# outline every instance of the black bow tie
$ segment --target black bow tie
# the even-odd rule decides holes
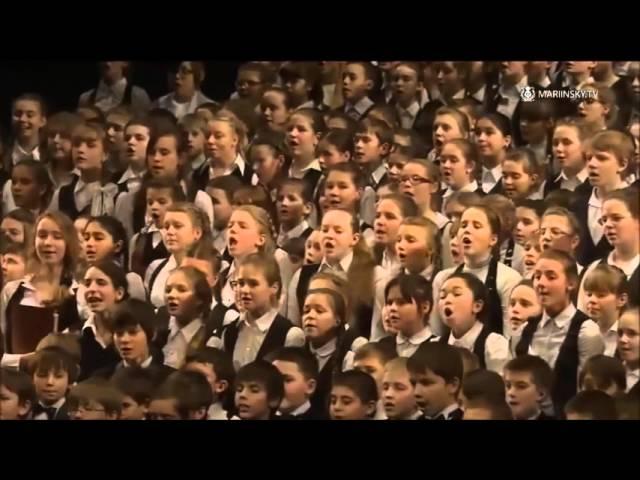
[[[45,413],[47,417],[48,421],[54,418],[57,410],[55,407],[46,407],[44,406],[39,403],[37,403],[33,408],[33,416],[34,418],[39,415],[43,413]]]

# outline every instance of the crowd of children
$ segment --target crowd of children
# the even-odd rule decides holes
[[[169,71],[171,91],[152,103],[144,89],[132,83],[130,62],[101,62],[99,85],[80,95],[76,112],[50,112],[40,95],[26,92],[12,101],[11,136],[1,139],[0,419],[261,420],[474,420],[640,419],[640,251],[640,62],[247,62],[239,68],[232,97],[214,102],[200,90],[206,71],[204,62],[182,61]],[[528,89],[589,92],[526,101]]]

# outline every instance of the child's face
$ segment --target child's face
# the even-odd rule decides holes
[[[451,258],[452,258],[453,264],[458,265],[462,264],[464,261],[464,259],[459,238],[457,234],[456,234],[451,237],[449,245]]]
[[[359,239],[359,233],[353,231],[352,224],[352,218],[350,214],[344,211],[338,210],[331,210],[323,216],[321,228],[322,236],[322,242],[326,259],[331,262],[338,262],[344,258],[353,248],[357,243]]]
[[[353,103],[357,103],[360,99],[364,98],[372,87],[372,81],[367,79],[364,67],[358,64],[347,64],[343,74],[343,95],[346,101]]]
[[[246,265],[240,267],[236,280],[237,280],[240,297],[240,302],[245,310],[253,314],[254,318],[261,316],[271,308],[277,295],[278,289],[277,283],[270,285],[262,270],[252,265]]]
[[[24,277],[26,268],[25,262],[25,258],[19,255],[11,253],[8,253],[1,256],[1,260],[2,278],[5,283],[11,281],[20,279]]]
[[[146,334],[139,324],[134,326],[129,326],[122,330],[116,330],[114,333],[114,343],[122,359],[126,361],[128,364],[139,365],[149,357],[149,346]]]
[[[497,242],[497,234],[492,231],[488,218],[484,211],[472,207],[466,210],[461,216],[459,235],[465,257],[470,257],[486,255]]]
[[[504,160],[502,164],[503,173],[502,182],[505,191],[505,195],[509,198],[513,200],[526,198],[533,188],[537,179],[537,175],[528,173],[525,171],[523,163],[509,160]]]
[[[109,152],[118,153],[125,151],[126,145],[124,138],[124,130],[127,123],[127,118],[121,115],[115,114],[109,114],[106,119],[106,146]]]
[[[443,146],[440,157],[440,169],[443,181],[454,190],[458,190],[468,184],[472,178],[473,164],[469,164],[460,148],[454,144],[448,143]]]
[[[356,211],[359,200],[360,202],[361,192],[357,188],[350,173],[345,172],[331,171],[328,176],[325,185],[325,194],[331,208],[336,208],[345,209],[351,211]]]
[[[229,122],[212,120],[208,124],[210,132],[206,144],[206,152],[209,157],[215,161],[228,162],[233,161],[236,157],[238,150],[239,138]]]
[[[377,165],[388,152],[389,148],[388,144],[381,144],[380,140],[374,132],[368,132],[364,133],[355,134],[355,143],[354,141],[355,150],[354,159],[356,164],[362,167],[367,166],[372,164]]]
[[[475,131],[475,136],[478,148],[479,154],[484,157],[498,157],[506,149],[510,142],[510,137],[504,135],[488,118],[482,118],[477,121]]]
[[[434,120],[432,138],[434,146],[437,152],[440,152],[445,143],[455,139],[463,138],[464,136],[460,129],[458,122],[452,115],[446,114],[441,115],[437,115]]]
[[[418,305],[414,299],[407,301],[403,296],[401,292],[400,287],[396,285],[390,289],[386,301],[388,317],[392,325],[404,335],[410,337],[423,327],[423,320],[426,313],[427,305]]]
[[[590,318],[596,322],[604,321],[617,318],[618,314],[618,309],[621,308],[624,302],[624,298],[618,297],[614,292],[586,290],[585,288],[586,304],[586,312]]]
[[[423,227],[411,225],[401,225],[398,230],[398,235],[396,245],[396,254],[403,268],[408,269],[413,272],[420,272],[426,268],[430,254],[429,241],[427,238],[427,233]]]
[[[531,318],[541,314],[541,306],[537,297],[536,292],[533,288],[526,285],[519,285],[512,290],[510,298],[507,316],[510,326],[515,332]]]
[[[411,415],[416,412],[417,406],[413,387],[411,383],[409,373],[406,368],[397,368],[393,370],[387,370],[383,376],[382,393],[383,404],[386,415],[390,419],[406,419]]]
[[[317,150],[319,162],[323,170],[325,170],[340,163],[345,163],[349,161],[351,157],[350,152],[340,152],[334,145],[321,141],[318,146]]]
[[[456,94],[463,86],[462,80],[456,67],[453,62],[442,62],[436,65],[436,73],[438,88],[443,95],[450,97]]]
[[[520,121],[520,130],[524,141],[529,144],[539,144],[546,141],[547,136],[547,130],[548,124],[543,120],[533,120],[523,117]]]
[[[304,78],[294,75],[286,75],[283,81],[284,88],[288,91],[294,105],[299,105],[306,102],[308,100],[310,91],[312,87]]]
[[[198,301],[195,295],[193,283],[182,271],[175,271],[168,277],[165,289],[165,302],[169,314],[178,318],[192,320],[199,306]]]
[[[640,320],[637,314],[632,311],[627,311],[620,317],[618,325],[618,347],[621,358],[630,368],[638,368],[638,363],[640,359]]]
[[[318,138],[310,121],[305,115],[293,114],[290,118],[287,127],[287,135],[286,140],[294,159],[301,158],[306,159],[310,159],[314,157],[316,147],[318,143]]]
[[[311,209],[310,204],[305,204],[301,190],[298,186],[289,185],[285,185],[280,188],[277,198],[276,204],[278,215],[278,219],[281,224],[292,226],[298,225],[310,213]]]
[[[341,385],[337,385],[332,387],[330,398],[330,416],[332,420],[367,420],[375,411],[375,402],[364,403],[356,393],[349,387]]]
[[[244,70],[239,71],[236,81],[236,86],[237,92],[240,98],[259,99],[262,94],[263,82],[260,72],[253,70],[242,69]]]
[[[125,129],[124,141],[126,142],[126,157],[128,161],[134,168],[141,169],[145,168],[146,159],[146,155],[148,144],[150,137],[150,133],[147,127],[140,125],[131,125]]]
[[[623,175],[627,165],[627,161],[621,166],[613,153],[601,151],[587,151],[587,164],[589,175],[589,181],[593,187],[604,187],[617,185]]]
[[[481,311],[483,306],[482,301],[474,301],[472,292],[463,279],[459,278],[451,278],[446,281],[441,288],[438,305],[440,315],[446,325],[456,333],[464,333],[470,329],[476,321],[478,313]]]
[[[11,192],[13,196],[16,207],[28,209],[28,210],[38,208],[39,205],[46,190],[44,186],[37,183],[32,170],[28,167],[24,165],[17,165],[13,167],[11,177],[12,181],[11,188]]]
[[[50,265],[58,265],[62,264],[66,251],[66,242],[62,230],[59,225],[50,218],[47,217],[42,219],[37,225],[36,230],[35,248],[39,260],[45,264]]]
[[[117,289],[114,286],[111,279],[102,271],[94,267],[90,267],[87,271],[84,278],[84,284],[86,288],[85,293],[85,299],[90,310],[95,313],[103,312],[111,310],[115,304],[123,298],[124,293],[121,288]]]
[[[191,62],[186,61],[181,63],[175,74],[173,82],[174,93],[181,98],[191,98],[196,90],[196,86],[194,73]]]
[[[382,199],[377,205],[374,226],[373,224],[376,244],[387,246],[394,246],[398,237],[398,233],[403,217],[400,207],[393,200],[387,199]]]
[[[39,370],[34,373],[33,381],[38,399],[46,405],[51,405],[55,403],[66,395],[69,384],[69,379],[68,372],[61,370],[57,370],[45,371]]]
[[[187,213],[181,212],[167,212],[164,216],[164,227],[163,232],[164,242],[167,250],[173,254],[184,251],[200,239],[203,233],[199,227],[194,226],[191,218]]]
[[[324,251],[322,241],[322,233],[315,229],[307,239],[305,246],[305,253],[304,264],[307,265],[316,264],[320,263],[324,255]]]
[[[276,360],[272,363],[282,374],[284,382],[285,395],[280,405],[280,411],[283,413],[290,413],[302,405],[308,400],[315,390],[315,380],[311,379],[306,379],[297,364],[289,361]]]
[[[264,185],[270,185],[270,184],[283,167],[284,159],[282,155],[276,153],[272,147],[268,145],[256,145],[251,148],[250,153],[250,159],[254,169],[260,181]]]
[[[70,159],[71,155],[72,145],[70,136],[66,133],[63,133],[59,131],[50,131],[47,136],[47,151],[50,157],[56,162]]]
[[[602,391],[612,397],[615,397],[621,394],[624,394],[624,391],[621,391],[618,386],[614,381],[610,383],[607,388],[602,388],[602,385],[598,385],[598,379],[593,376],[591,372],[586,372],[584,376],[583,381],[579,388],[579,391],[589,391],[598,390]]]
[[[434,190],[434,186],[432,180],[430,179],[426,170],[422,165],[415,163],[408,163],[403,167],[400,179],[400,193],[401,193],[413,199],[418,207],[423,210],[430,208],[431,196]]]
[[[446,383],[444,379],[427,368],[422,374],[410,372],[411,382],[414,387],[414,394],[417,405],[427,416],[434,416],[456,401],[456,393],[458,389],[458,382]]]
[[[204,133],[198,129],[194,129],[186,131],[187,147],[187,152],[188,158],[193,159],[197,158],[204,153],[206,140]]]
[[[0,222],[0,233],[8,238],[11,242],[19,244],[24,244],[25,240],[24,233],[24,227],[22,223],[12,218],[6,217]]]
[[[542,219],[540,229],[540,247],[542,251],[551,248],[564,251],[571,254],[577,246],[579,240],[572,230],[569,219],[562,215],[545,215]]]
[[[534,210],[524,207],[516,207],[516,225],[513,232],[515,241],[520,245],[524,245],[527,240],[539,230],[540,226],[540,219]]]
[[[28,401],[24,403],[21,403],[17,394],[6,388],[5,385],[0,385],[0,420],[18,420],[26,415],[31,410],[31,403]]]
[[[232,214],[229,220],[228,225],[227,246],[230,254],[235,258],[241,258],[249,254],[257,252],[260,247],[264,245],[265,241],[265,235],[260,232],[258,224],[248,211],[236,210]]]
[[[146,405],[137,403],[132,397],[125,395],[122,402],[122,411],[119,420],[144,420],[148,410],[148,408]]]
[[[601,123],[605,121],[610,109],[609,107],[596,98],[590,97],[581,101],[578,106],[578,116],[585,120],[588,123]],[[591,91],[593,95],[597,95],[597,91],[592,88],[583,88],[584,91]]]
[[[620,200],[614,199],[604,201],[602,213],[602,222],[604,226],[604,233],[610,244],[614,247],[621,247],[637,245],[640,232],[639,223],[638,219],[633,217],[626,204]]]
[[[525,66],[527,62],[517,61],[509,61],[505,62],[501,62],[501,70],[503,82],[511,84],[516,84],[525,74]]]
[[[536,239],[530,239],[525,242],[524,247],[524,255],[523,260],[526,274],[532,272],[536,264],[541,253],[539,243],[534,240]]]
[[[555,260],[542,258],[537,261],[534,271],[533,281],[540,303],[545,311],[552,313],[559,313],[566,307],[569,302],[569,295],[571,285],[564,271],[562,263]]]
[[[46,124],[46,119],[43,115],[39,103],[31,100],[20,100],[14,103],[12,111],[12,124],[18,138],[25,140],[33,139],[37,137],[41,128]]]
[[[333,306],[328,296],[322,293],[313,293],[306,296],[303,309],[302,324],[305,336],[308,340],[316,344],[322,344],[335,336],[335,331],[340,323],[340,319],[336,318]]]
[[[148,418],[152,420],[181,420],[182,418],[177,409],[177,400],[174,398],[168,398],[166,399],[153,399],[150,403],[148,410]]]
[[[585,160],[581,142],[576,128],[562,125],[556,128],[553,135],[553,154],[560,167],[564,169],[576,171],[581,170],[584,166]]]
[[[225,190],[216,188],[207,187],[207,192],[212,200],[214,215],[214,228],[219,231],[226,229],[233,210],[233,207]]]
[[[111,234],[106,230],[96,221],[87,224],[83,234],[84,240],[83,248],[86,260],[91,263],[95,263],[104,259],[121,251],[123,246],[120,242],[116,245]]]
[[[181,165],[181,159],[177,151],[176,137],[172,136],[164,136],[158,138],[154,146],[150,149],[149,156],[149,168],[151,175],[155,178],[177,178],[179,166]]]
[[[238,412],[238,416],[243,420],[268,420],[270,415],[271,408],[266,389],[263,383],[255,381],[249,381],[245,382],[238,382],[236,386],[235,397],[235,404]]]
[[[71,412],[70,416],[72,420],[113,420],[117,418],[117,413],[107,414],[103,405],[94,400],[89,400],[78,405],[77,409]]]
[[[528,419],[534,415],[539,411],[539,406],[544,397],[544,393],[537,387],[530,372],[511,371],[507,369],[504,373],[504,377],[506,390],[506,399],[509,406],[515,419],[520,420]]]
[[[354,361],[354,369],[361,371],[371,376],[375,380],[379,394],[381,397],[383,375],[384,377],[385,366],[381,359],[375,355],[371,355]]]
[[[404,155],[399,153],[391,153],[388,162],[388,173],[390,181],[399,185],[401,173],[404,167],[407,163],[409,159]]]
[[[173,200],[171,190],[167,188],[149,188],[146,193],[147,205],[147,215],[151,217],[156,227],[160,228],[164,221],[164,217],[167,209],[173,204]]]
[[[82,172],[88,172],[100,170],[104,161],[106,160],[106,155],[103,143],[97,139],[74,139],[72,143],[72,156],[75,167]]]
[[[394,97],[399,104],[403,105],[410,105],[415,98],[422,85],[418,80],[418,73],[407,65],[398,65],[393,72],[391,76],[391,86],[393,90]]]
[[[463,214],[467,208],[460,203],[453,200],[450,200],[445,207],[445,215],[452,221],[457,221],[459,222]]]
[[[287,108],[285,104],[285,97],[281,92],[275,91],[268,91],[263,94],[260,106],[261,117],[264,124],[273,131],[284,131],[288,120],[290,111]]]

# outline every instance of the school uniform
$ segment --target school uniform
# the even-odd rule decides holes
[[[481,367],[493,371],[502,375],[504,367],[511,358],[508,340],[501,335],[491,332],[488,327],[484,325],[480,322],[476,322],[463,336],[456,339],[452,331],[440,338],[440,342],[465,349],[473,352],[478,357]]]
[[[626,392],[630,394],[633,389],[637,390],[640,385],[639,381],[640,377],[640,369],[638,368],[632,370],[627,367],[626,370]]]
[[[215,402],[209,407],[207,415],[207,420],[229,420],[228,412],[224,408],[221,402]]]
[[[424,420],[462,420],[464,413],[457,403],[453,403],[455,404],[450,405],[440,412],[432,417],[427,417],[425,414]]]
[[[92,374],[92,378],[96,378],[111,379],[117,371],[128,368],[140,368],[148,371],[156,382],[160,383],[166,379],[170,374],[176,371],[175,369],[164,364],[164,359],[161,351],[157,350],[154,345],[149,345],[150,351],[153,352],[148,358],[139,365],[129,365],[126,361],[122,360],[116,364],[97,370]]]
[[[205,337],[205,330],[203,321],[199,318],[192,319],[186,326],[179,326],[174,316],[169,319],[169,328],[166,337],[166,343],[163,338],[159,339],[158,347],[162,345],[162,352],[164,356],[164,364],[175,369],[179,369],[184,365],[187,354],[192,351],[196,351],[204,345]]]
[[[406,337],[400,332],[392,336],[388,336],[378,340],[378,343],[386,345],[395,349],[399,357],[403,357],[407,358],[411,357],[422,343],[437,341],[438,337],[433,334],[429,326],[425,326],[423,329],[410,337]]]
[[[512,268],[521,274],[524,274],[524,248],[520,245],[516,243],[512,236],[508,239],[504,241],[500,248],[500,262]]]
[[[209,181],[209,163],[205,155],[201,154],[200,156],[190,162],[190,174],[191,183],[194,187],[205,192]]]
[[[152,108],[159,108],[167,110],[176,116],[178,120],[188,114],[194,113],[199,106],[205,103],[212,103],[213,101],[198,90],[194,94],[188,102],[177,102],[175,99],[175,95],[173,92],[159,98],[153,103]]]
[[[523,331],[521,340],[516,349],[517,356],[528,354],[538,356],[545,360],[554,371],[556,380],[552,389],[552,397],[557,412],[562,411],[564,406],[577,392],[577,385],[578,373],[588,358],[603,353],[605,348],[600,332],[599,327],[582,312],[576,309],[574,305],[570,303],[565,309],[552,319],[545,311],[541,316],[530,319]]]
[[[248,321],[246,313],[241,314],[239,319],[225,328],[215,348],[220,348],[232,355],[233,363],[236,370],[256,360],[262,358],[281,347],[288,346],[302,347],[305,343],[304,334],[300,328],[294,327],[290,321],[278,314],[277,310],[273,308],[254,321]]]
[[[319,181],[322,176],[322,170],[318,159],[315,159],[302,169],[294,169],[293,163],[289,169],[288,173],[288,177],[301,179],[308,185],[309,191],[316,191]]]
[[[123,105],[130,106],[134,111],[141,112],[148,110],[151,104],[151,101],[146,91],[140,87],[132,85],[127,79],[123,77],[112,85],[107,85],[101,78],[97,87],[81,94],[78,103],[79,107],[92,106],[96,107],[105,113],[118,106]]]
[[[420,111],[430,100],[427,91],[423,89],[417,92],[416,97],[408,107],[403,107],[396,102],[393,102],[400,124],[403,129],[411,129],[413,126]]]
[[[81,213],[90,212],[94,196],[100,191],[101,185],[100,181],[86,183],[80,177],[76,176],[69,184],[59,188],[54,193],[50,203],[49,210],[64,212],[73,222]]]
[[[147,171],[136,172],[129,166],[116,181],[116,185],[119,193],[126,192],[137,192],[141,187],[143,179]]]
[[[574,191],[588,180],[588,170],[586,166],[575,175],[570,177],[562,170],[552,181],[549,178],[545,183],[544,196],[546,197],[550,192],[561,189],[565,190]]]
[[[114,368],[120,360],[120,356],[113,343],[106,344],[98,334],[95,319],[95,314],[91,314],[84,324],[82,328],[80,339],[81,354],[79,381],[89,378],[96,372],[102,369],[110,368]]]
[[[438,109],[447,105],[442,98],[438,98],[426,103],[422,109],[418,113],[411,128],[418,133],[426,144],[427,150],[430,150],[434,148],[433,141],[433,125],[435,118],[435,114]]]
[[[319,420],[323,419],[321,413],[315,411],[312,407],[310,400],[309,399],[290,413],[276,412],[276,418],[279,420]]]
[[[7,174],[7,178],[11,178],[12,167],[22,160],[30,160],[41,161],[41,153],[39,149],[39,145],[37,145],[30,151],[22,148],[16,140],[11,145],[11,147],[6,150],[2,160]]]
[[[169,257],[161,260],[157,260],[150,264],[145,275],[144,285],[148,294],[150,302],[156,307],[160,307],[165,305],[165,286],[170,273],[178,267],[175,257],[172,255]]]
[[[222,269],[229,265],[233,260],[228,251],[227,244],[227,228],[220,231],[218,230],[213,230],[212,234],[213,238],[213,245],[216,250],[222,255],[222,260],[228,264],[220,268]]]
[[[486,285],[489,294],[488,303],[489,312],[487,325],[491,331],[509,337],[509,329],[507,313],[509,297],[512,289],[519,283],[522,277],[516,270],[499,262],[495,258],[491,258],[480,268],[470,268],[464,264],[441,271],[435,277],[433,281],[433,301],[436,306],[438,302],[440,290],[445,281],[454,273],[465,272],[472,273]],[[436,307],[431,312],[430,325],[435,334],[443,335],[445,331],[444,324]]]
[[[306,220],[304,220],[293,228],[286,232],[283,227],[280,227],[280,231],[277,237],[276,243],[278,247],[282,248],[288,240],[301,237],[306,240],[310,235],[313,231]]]
[[[474,192],[479,193],[479,189],[484,195],[476,180],[473,181],[462,187],[456,191],[447,185],[446,189],[442,193],[441,198],[442,200],[441,213],[445,214],[445,209],[450,197],[457,192]]]
[[[347,115],[356,121],[362,120],[369,112],[375,105],[373,101],[369,97],[365,96],[354,104],[346,100],[342,109]]]
[[[218,177],[229,175],[235,176],[242,181],[244,185],[250,186],[254,184],[253,177],[254,177],[252,169],[247,166],[247,163],[243,157],[238,153],[232,165],[224,170],[221,174],[214,174],[214,170],[209,163],[209,176],[208,180]]]
[[[494,194],[504,194],[504,191],[502,183],[502,167],[500,163],[497,166],[491,169],[487,169],[486,167],[482,166],[481,182],[480,186],[482,191],[485,195]]]
[[[39,401],[34,404],[32,411],[32,420],[68,420],[70,419],[68,403],[66,402],[66,398],[63,397],[51,405],[46,405]]]
[[[161,230],[155,224],[150,223],[132,237],[129,246],[129,268],[134,272],[141,276],[145,274],[147,268],[156,260],[162,260],[171,256],[163,242]]]
[[[126,275],[128,297],[144,301],[148,298],[147,297],[142,278],[136,272],[128,272]],[[85,285],[82,283],[78,285],[75,295],[80,318],[83,320],[87,319],[91,313],[85,298],[86,289]]]

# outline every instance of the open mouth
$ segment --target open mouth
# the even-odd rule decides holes
[[[531,267],[535,266],[535,261],[532,259],[525,259],[524,261],[524,265],[527,267]]]
[[[325,241],[323,245],[326,251],[327,250],[332,250],[336,247],[335,246],[334,242],[330,241]]]
[[[403,262],[406,260],[407,256],[407,254],[403,252],[399,252],[397,256],[400,261]]]
[[[340,200],[335,198],[333,198],[328,200],[328,202],[330,206],[336,208],[340,206]]]
[[[228,240],[228,244],[229,248],[233,248],[233,247],[237,246],[238,242],[238,240],[234,237],[229,237]]]
[[[462,243],[464,247],[469,247],[472,245],[472,241],[471,238],[465,236],[465,237],[462,238]]]
[[[391,402],[385,402],[383,405],[385,409],[392,410],[395,406],[395,404]]]
[[[443,310],[444,316],[448,318],[449,316],[450,318],[453,313],[453,311],[451,307],[445,307]]]

